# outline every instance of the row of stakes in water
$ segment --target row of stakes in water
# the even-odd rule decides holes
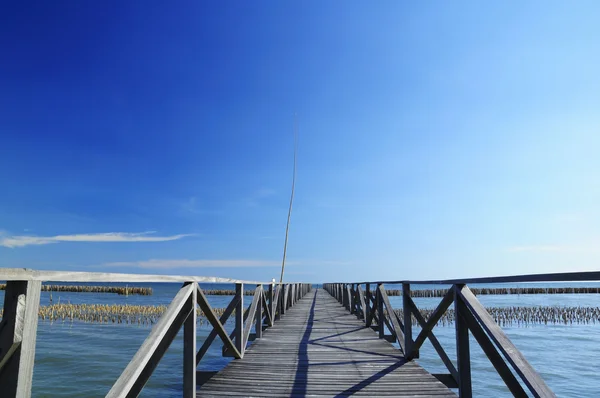
[[[60,303],[39,307],[39,320],[53,322],[68,322],[109,323],[139,325],[154,325],[167,308],[165,305],[96,304],[80,304]],[[560,324],[566,325],[581,324],[593,324],[600,323],[600,307],[576,307],[546,306],[529,307],[515,306],[513,307],[492,307],[486,308],[497,324],[501,326],[526,326]],[[437,323],[441,326],[451,326],[454,321],[454,311],[451,307],[443,315]],[[434,309],[420,309],[422,316],[427,320],[431,315]],[[200,325],[207,322],[201,310],[197,307],[197,313]],[[219,318],[223,313],[225,308],[215,308],[214,312]],[[402,310],[395,310],[399,317],[403,319]],[[413,315],[413,325],[419,325]]]

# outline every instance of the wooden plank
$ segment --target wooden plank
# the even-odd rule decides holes
[[[155,325],[146,339],[106,396],[111,398],[137,396],[143,388],[158,363],[170,345],[191,310],[189,298],[197,287],[194,283],[181,288],[178,293]]]
[[[224,369],[209,380],[198,390],[198,397],[225,396],[263,396],[268,397],[291,396],[357,396],[449,397],[456,396],[445,385],[414,362],[407,362],[398,350],[364,326],[363,321],[345,310],[334,297],[319,288],[297,301],[296,305],[273,327],[265,329],[262,339],[258,339],[248,347],[243,360],[230,362]],[[332,292],[336,291],[332,285]]]
[[[539,397],[554,397],[555,395],[540,376],[533,368],[518,349],[510,340],[499,326],[495,323],[493,319],[473,294],[468,287],[463,286],[457,290],[458,295],[471,312],[478,322],[503,354],[507,360],[521,377],[523,381],[534,396]]]
[[[197,293],[200,289],[197,283],[193,283],[194,288],[188,299],[191,310],[184,322],[183,351],[183,397],[190,398],[195,397],[196,391],[196,327],[197,315],[196,311]]]
[[[471,369],[470,362],[469,329],[463,315],[466,309],[462,300],[458,299],[457,297],[462,286],[456,284],[453,289],[456,296],[454,301],[455,305],[455,320],[457,363],[459,394],[459,398],[472,398],[472,392]]]

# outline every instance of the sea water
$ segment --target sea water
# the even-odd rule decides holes
[[[107,393],[149,333],[152,327],[147,325],[106,324],[39,320],[33,383],[33,397],[102,397]],[[502,328],[515,345],[559,397],[600,397],[600,375],[596,372],[600,364],[600,324],[511,326]],[[141,397],[179,397],[182,390],[182,332],[180,332],[157,367],[142,393]],[[122,296],[106,293],[81,293],[53,292],[53,302],[116,304],[168,305],[179,288],[180,284],[137,284],[134,286],[151,286],[155,292],[150,296]],[[553,295],[512,295],[478,296],[484,306],[600,306],[600,294],[557,294]],[[503,382],[475,340],[471,339],[471,361],[474,396],[481,397],[511,396]],[[232,359],[221,357],[221,342],[217,338],[199,365],[198,370],[219,370]],[[448,373],[431,344],[427,340],[420,352],[418,363],[433,373]],[[456,357],[454,326],[438,325],[433,331],[451,359]],[[418,308],[435,308],[441,298],[414,298]],[[232,296],[208,296],[209,301],[214,308],[225,308]],[[198,326],[197,344],[199,348],[211,330],[211,326],[204,323]],[[390,301],[395,308],[402,308],[402,297],[391,296]],[[233,289],[233,285],[216,285],[206,284],[204,289]],[[49,305],[50,292],[42,292],[41,305]],[[233,328],[232,319],[225,326],[230,332]],[[413,286],[413,288],[439,288],[439,286]],[[249,306],[252,296],[245,296],[245,304]],[[566,286],[557,284],[538,284],[535,286]],[[415,327],[412,335],[417,336],[419,329]],[[389,290],[400,286],[387,286]],[[512,284],[507,286],[528,286]],[[0,292],[0,301],[4,293]]]

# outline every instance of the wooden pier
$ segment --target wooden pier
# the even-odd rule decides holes
[[[43,271],[3,268],[0,272],[0,281],[7,281],[0,332],[0,397],[30,398],[34,367],[39,305],[42,282],[69,282],[180,283],[180,289],[106,396],[116,398],[138,396],[179,331],[183,329],[183,352],[182,397],[239,396],[273,397],[288,396],[387,396],[442,397],[447,396],[472,397],[470,336],[478,344],[511,393],[518,397],[556,397],[553,392],[501,329],[466,284],[486,283],[600,281],[600,272],[584,272],[427,281],[377,281],[346,283],[326,283],[321,290],[305,283],[268,283],[209,277]],[[447,290],[436,309],[425,319],[411,297],[411,285],[436,284]],[[199,283],[226,283],[235,285],[235,294],[222,315],[218,317],[211,307]],[[450,356],[436,338],[434,330],[441,316],[453,304],[455,317],[456,354]],[[430,374],[418,365],[419,349],[426,340],[430,341],[448,373]],[[215,342],[222,345],[222,356],[236,358],[223,369],[197,371],[198,365]],[[196,347],[198,306],[213,329],[200,347]],[[385,285],[402,285],[402,315],[392,306],[385,289]],[[253,295],[249,306],[244,305],[246,285],[252,285]]]
[[[250,397],[334,397],[350,396],[451,397],[456,395],[437,379],[414,362],[405,360],[403,355],[387,341],[378,338],[377,334],[344,308],[338,301],[321,288],[311,292],[298,302],[279,322],[264,332],[262,338],[247,349],[242,361],[233,361],[199,388],[197,397],[223,397],[227,396]]]

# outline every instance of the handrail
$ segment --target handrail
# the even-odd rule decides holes
[[[513,395],[519,397],[527,397],[521,381],[534,397],[556,397],[553,392],[501,329],[465,283],[453,283],[437,307],[426,321],[410,296],[410,282],[404,281],[402,285],[403,311],[403,320],[391,307],[383,282],[371,283],[327,283],[322,286],[328,292],[353,314],[365,322],[365,327],[370,327],[379,333],[379,337],[391,342],[398,342],[405,359],[410,360],[419,357],[419,349],[428,338],[449,372],[446,374],[433,374],[443,383],[452,388],[458,388],[460,398],[472,398],[472,392],[469,335],[471,333],[486,355]],[[435,336],[433,331],[440,318],[453,303],[455,304],[456,367]],[[600,272],[528,275],[508,277],[468,279],[480,284],[482,280],[504,282],[508,280],[515,281],[551,281],[562,280],[593,280],[600,279]],[[412,337],[412,314],[422,329],[416,339]],[[451,281],[433,281],[433,283],[447,284]],[[393,334],[385,335],[386,328]],[[422,281],[416,283],[432,283],[432,281]],[[376,289],[371,289],[372,284],[376,285]],[[364,294],[361,285],[365,285]],[[466,280],[451,280],[464,282]]]
[[[404,284],[402,283],[415,284],[451,285],[458,284],[481,284],[532,282],[570,282],[593,281],[600,281],[600,271],[583,271],[581,272],[566,272],[556,273],[534,274],[529,274],[506,276],[478,277],[472,278],[449,279],[437,280],[411,280],[381,281],[345,282],[333,282],[331,283],[378,284]]]
[[[279,284],[243,281],[234,279],[211,277],[80,272],[40,271],[28,269],[0,269],[0,280],[6,280],[3,318],[0,327],[0,387],[3,397],[30,397],[31,393],[41,287],[41,281],[82,282],[160,282],[164,283],[183,282],[182,286],[167,309],[152,328],[150,333],[108,393],[108,398],[137,397],[179,331],[183,327],[183,397],[196,397],[196,388],[217,372],[211,371],[197,371],[197,366],[207,352],[209,347],[218,337],[224,344],[223,355],[243,358],[248,342],[262,337],[263,330],[271,326],[284,315],[286,311],[311,290],[311,285],[306,283],[293,283]],[[214,313],[198,283],[236,283],[236,293],[220,318]],[[196,306],[201,308],[213,329],[197,352],[196,348]],[[251,284],[256,286],[251,306],[244,311],[244,284]],[[227,319],[235,312],[235,324],[233,332],[228,335],[224,325]],[[253,325],[257,333],[250,334]]]
[[[133,283],[137,282],[142,283],[194,282],[201,283],[234,283],[257,284],[269,284],[273,282],[251,281],[227,278],[204,276],[157,275],[149,274],[104,273],[102,272],[82,272],[60,271],[42,271],[24,268],[0,268],[0,281],[28,280],[48,282],[100,282],[107,283],[112,282]]]

